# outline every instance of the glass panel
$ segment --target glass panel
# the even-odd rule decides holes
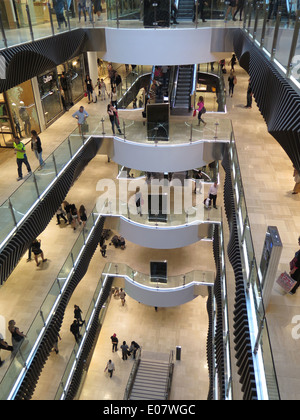
[[[15,87],[10,89],[6,92],[7,100],[11,115],[14,122],[17,135],[21,138],[31,138],[31,130],[34,130],[40,133],[40,128],[32,87],[31,81],[29,80]]]
[[[15,225],[9,204],[8,200],[1,205],[0,210],[0,244],[6,238],[15,226]]]
[[[291,69],[291,77],[297,81],[299,84],[300,82],[300,64],[299,66],[300,58],[300,36],[299,25],[298,27],[298,34],[296,44],[295,53],[293,57],[292,56]]]
[[[44,1],[27,0],[28,5],[30,14],[33,32],[35,40],[41,38],[47,37],[52,35],[52,31],[50,23],[50,16],[48,7],[46,2]]]
[[[57,171],[58,173],[64,168],[66,164],[70,161],[71,157],[70,149],[68,141],[66,139],[53,153],[55,160]]]
[[[64,284],[66,279],[71,271],[73,267],[73,258],[71,254],[69,254],[67,259],[59,273],[57,277],[57,278],[62,288]]]
[[[76,242],[74,246],[71,251],[73,255],[74,263],[75,263],[81,250],[84,245],[84,238],[82,234],[83,233],[81,233]]]
[[[39,88],[40,90],[40,95],[44,113],[46,125],[49,125],[49,123],[59,116],[62,111],[62,104],[57,73],[56,69],[53,70],[42,75],[38,77]]]
[[[22,185],[12,194],[10,198],[13,209],[15,216],[17,222],[19,222],[24,216],[36,201],[38,198],[36,187],[34,180],[33,175],[30,175]]]
[[[72,134],[69,136],[71,149],[72,153],[72,156],[74,156],[77,151],[83,146],[83,139],[81,135],[79,134]]]
[[[40,169],[42,170],[35,171],[35,175],[38,188],[40,194],[42,194],[47,188],[51,183],[56,176],[56,172],[52,156],[51,154],[44,162],[46,164]]]

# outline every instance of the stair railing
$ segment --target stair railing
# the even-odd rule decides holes
[[[141,358],[141,353],[142,349],[141,347],[137,350],[136,354],[136,358],[133,365],[132,369],[130,373],[126,388],[125,389],[123,400],[128,400],[130,396],[133,386],[136,376],[140,362]]]

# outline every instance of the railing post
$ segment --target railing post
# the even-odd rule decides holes
[[[116,14],[117,24],[117,28],[119,28],[119,0],[116,0]]]
[[[55,33],[54,28],[53,20],[51,11],[51,7],[50,2],[47,2],[47,6],[49,14],[51,29],[53,37]]]
[[[14,212],[12,204],[10,198],[8,200],[9,207],[12,214],[12,217],[14,221],[15,226],[17,226],[17,222]]]
[[[296,14],[296,18],[294,30],[293,35],[290,52],[288,61],[287,66],[287,78],[290,78],[292,70],[293,65],[292,63],[295,53],[297,45],[299,35],[300,21],[300,10],[297,10]]]
[[[37,196],[40,197],[40,196],[39,192],[36,178],[35,173],[32,173],[33,178],[37,193]]]
[[[260,48],[263,48],[264,44],[266,28],[268,12],[269,8],[269,6],[264,3],[264,19],[262,29],[261,39],[260,42]]]
[[[2,16],[2,12],[0,10],[0,28],[2,36],[2,39],[6,48],[8,47],[7,40],[5,33],[4,27],[3,24]]]
[[[53,161],[53,162],[55,170],[56,176],[58,175],[57,167],[55,158],[54,154],[52,155]]]
[[[274,33],[272,48],[271,53],[271,61],[273,61],[275,57],[276,50],[278,37],[279,27],[281,19],[281,7],[278,7],[278,11],[276,19],[276,23]]]
[[[259,13],[261,6],[258,2],[255,13],[255,19],[253,35],[253,40],[257,39],[256,38],[256,36],[258,21]]]
[[[32,25],[30,13],[28,4],[26,4],[26,10],[28,21],[30,32],[32,42],[33,40],[34,42],[34,37]]]

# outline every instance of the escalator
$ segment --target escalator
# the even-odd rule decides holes
[[[182,115],[189,114],[191,110],[191,93],[192,93],[195,80],[195,69],[193,65],[188,65],[184,66],[179,66],[177,72],[175,79],[173,95],[171,107],[171,114],[176,115]]]
[[[177,20],[180,21],[192,21],[194,16],[194,4],[195,4],[194,0],[179,0],[178,3],[178,11]]]

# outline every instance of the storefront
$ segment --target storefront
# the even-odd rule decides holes
[[[38,76],[38,83],[40,94],[40,98],[42,106],[45,122],[46,128],[59,117],[64,112],[63,107],[57,71],[56,69],[52,69],[46,73]]]
[[[40,130],[40,127],[31,81],[29,80],[21,84],[10,89],[3,94],[0,94],[0,147],[12,147],[14,134],[24,139],[29,139],[31,136],[31,130],[36,130],[39,134]]]
[[[84,59],[82,55],[81,55],[57,67],[57,70],[60,82],[61,92],[63,96],[63,103],[67,109],[69,108],[77,102],[82,99],[85,90],[84,83],[85,78],[84,73]],[[64,84],[61,80],[63,73],[66,80],[65,80]]]

